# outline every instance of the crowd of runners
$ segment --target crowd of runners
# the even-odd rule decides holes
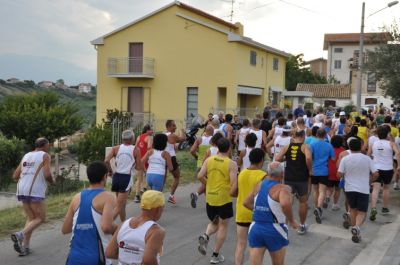
[[[302,235],[307,233],[308,198],[312,196],[315,222],[319,224],[325,221],[323,213],[328,207],[343,215],[343,227],[350,230],[353,243],[361,242],[361,228],[368,216],[371,222],[377,220],[379,211],[383,216],[389,213],[390,185],[399,190],[400,165],[399,134],[400,109],[387,109],[381,106],[374,110],[352,111],[347,113],[339,109],[304,111],[300,105],[294,112],[286,115],[278,111],[272,118],[268,109],[263,114],[241,120],[237,115],[211,112],[203,126],[204,130],[191,147],[190,152],[196,160],[197,166],[198,189],[190,194],[190,204],[194,209],[203,197],[206,203],[206,214],[209,220],[204,233],[198,237],[198,251],[206,256],[210,237],[215,235],[210,264],[218,264],[225,260],[221,250],[228,232],[229,222],[234,216],[236,223],[236,247],[234,260],[236,265],[243,264],[245,250],[249,246],[250,265],[263,264],[264,254],[268,250],[273,264],[284,264],[285,251],[288,244],[288,225]],[[62,234],[72,234],[67,264],[112,264],[113,260],[118,260],[118,264],[159,264],[165,231],[157,222],[161,217],[164,205],[163,191],[168,172],[174,177],[167,201],[173,204],[186,202],[177,201],[175,195],[181,175],[176,155],[176,145],[186,139],[183,129],[178,134],[175,121],[167,120],[165,133],[154,134],[151,125],[144,126],[142,133],[137,138],[130,129],[122,133],[122,144],[112,148],[104,162],[96,161],[88,166],[87,171],[90,186],[73,198],[63,223]],[[17,198],[22,202],[27,219],[24,229],[11,235],[14,248],[22,257],[31,254],[30,241],[32,233],[45,219],[44,201],[47,183],[54,183],[50,170],[49,142],[44,138],[38,138],[35,144],[35,150],[25,155],[13,177],[18,181]],[[140,203],[141,215],[126,219],[126,205],[129,193],[135,187],[135,202]],[[293,200],[298,200],[299,205],[298,220],[292,212]],[[108,177],[112,177],[111,193],[105,190]],[[382,207],[377,211],[377,200],[382,189]],[[137,175],[135,186],[132,180],[133,168]],[[119,227],[115,222],[118,217],[121,222]],[[237,198],[234,212],[233,198]]]

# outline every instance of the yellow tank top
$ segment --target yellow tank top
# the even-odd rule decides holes
[[[254,189],[257,184],[260,183],[267,173],[262,170],[257,170],[245,169],[240,172],[238,179],[238,192],[239,190],[236,206],[236,222],[247,223],[252,223],[252,215],[253,215],[252,211],[243,206],[243,202],[247,197]]]
[[[207,151],[210,147],[210,145],[199,145],[198,154],[197,164],[197,168],[201,168],[204,161],[205,156]]]
[[[217,155],[209,158],[207,162],[207,172],[206,195],[206,202],[211,206],[221,206],[226,204],[233,201],[232,200],[229,194],[230,190],[230,186],[229,165],[231,160],[227,157],[225,158]]]
[[[392,127],[391,125],[390,129],[391,127],[391,135],[395,138],[399,136],[399,131],[396,127]]]
[[[367,141],[367,132],[368,128],[367,127],[359,126],[358,127],[358,132],[357,136],[361,138],[365,144]]]

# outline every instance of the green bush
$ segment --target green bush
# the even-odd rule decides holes
[[[72,166],[69,170],[62,170],[60,175],[57,176],[55,185],[53,185],[49,186],[48,191],[47,189],[48,194],[59,194],[63,193],[74,192],[80,190],[83,186],[83,182],[76,178],[72,178],[71,179],[70,174],[72,170]]]
[[[346,114],[350,114],[355,106],[351,104],[347,105],[344,107],[344,110]]]
[[[70,144],[72,145],[68,145],[67,150],[68,148],[69,153],[73,155],[76,154],[77,154],[78,150],[78,145],[76,144]]]
[[[9,186],[12,181],[12,175],[13,171],[18,165],[25,152],[25,142],[14,137],[10,139],[8,139],[0,133],[0,190],[7,190]]]

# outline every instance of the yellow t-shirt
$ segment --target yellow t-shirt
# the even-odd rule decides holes
[[[358,132],[357,136],[361,138],[365,144],[366,142],[367,144],[367,132],[368,128],[363,126],[358,126]]]
[[[353,123],[355,121],[355,117],[359,116],[359,113],[356,111],[352,112],[350,114],[350,119]]]
[[[236,206],[236,222],[245,223],[251,223],[252,221],[253,212],[242,205],[244,201],[247,197],[254,189],[256,185],[262,181],[262,179],[266,176],[266,172],[262,170],[257,170],[245,169],[240,172],[238,179],[238,196]]]
[[[207,162],[207,171],[206,194],[206,202],[211,206],[222,206],[233,201],[229,194],[230,190],[230,186],[229,165],[231,160],[227,157],[223,157],[216,155],[209,158]]]
[[[391,126],[391,135],[395,138],[399,136],[399,132],[398,128],[394,127]]]
[[[197,168],[199,169],[201,168],[204,161],[205,156],[207,151],[210,147],[210,145],[199,145],[198,154],[197,164]]]

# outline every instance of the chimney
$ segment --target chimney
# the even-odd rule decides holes
[[[244,27],[240,22],[236,22],[235,25],[235,26],[239,27],[238,28],[235,33],[236,33],[241,36],[245,35],[244,34]]]

